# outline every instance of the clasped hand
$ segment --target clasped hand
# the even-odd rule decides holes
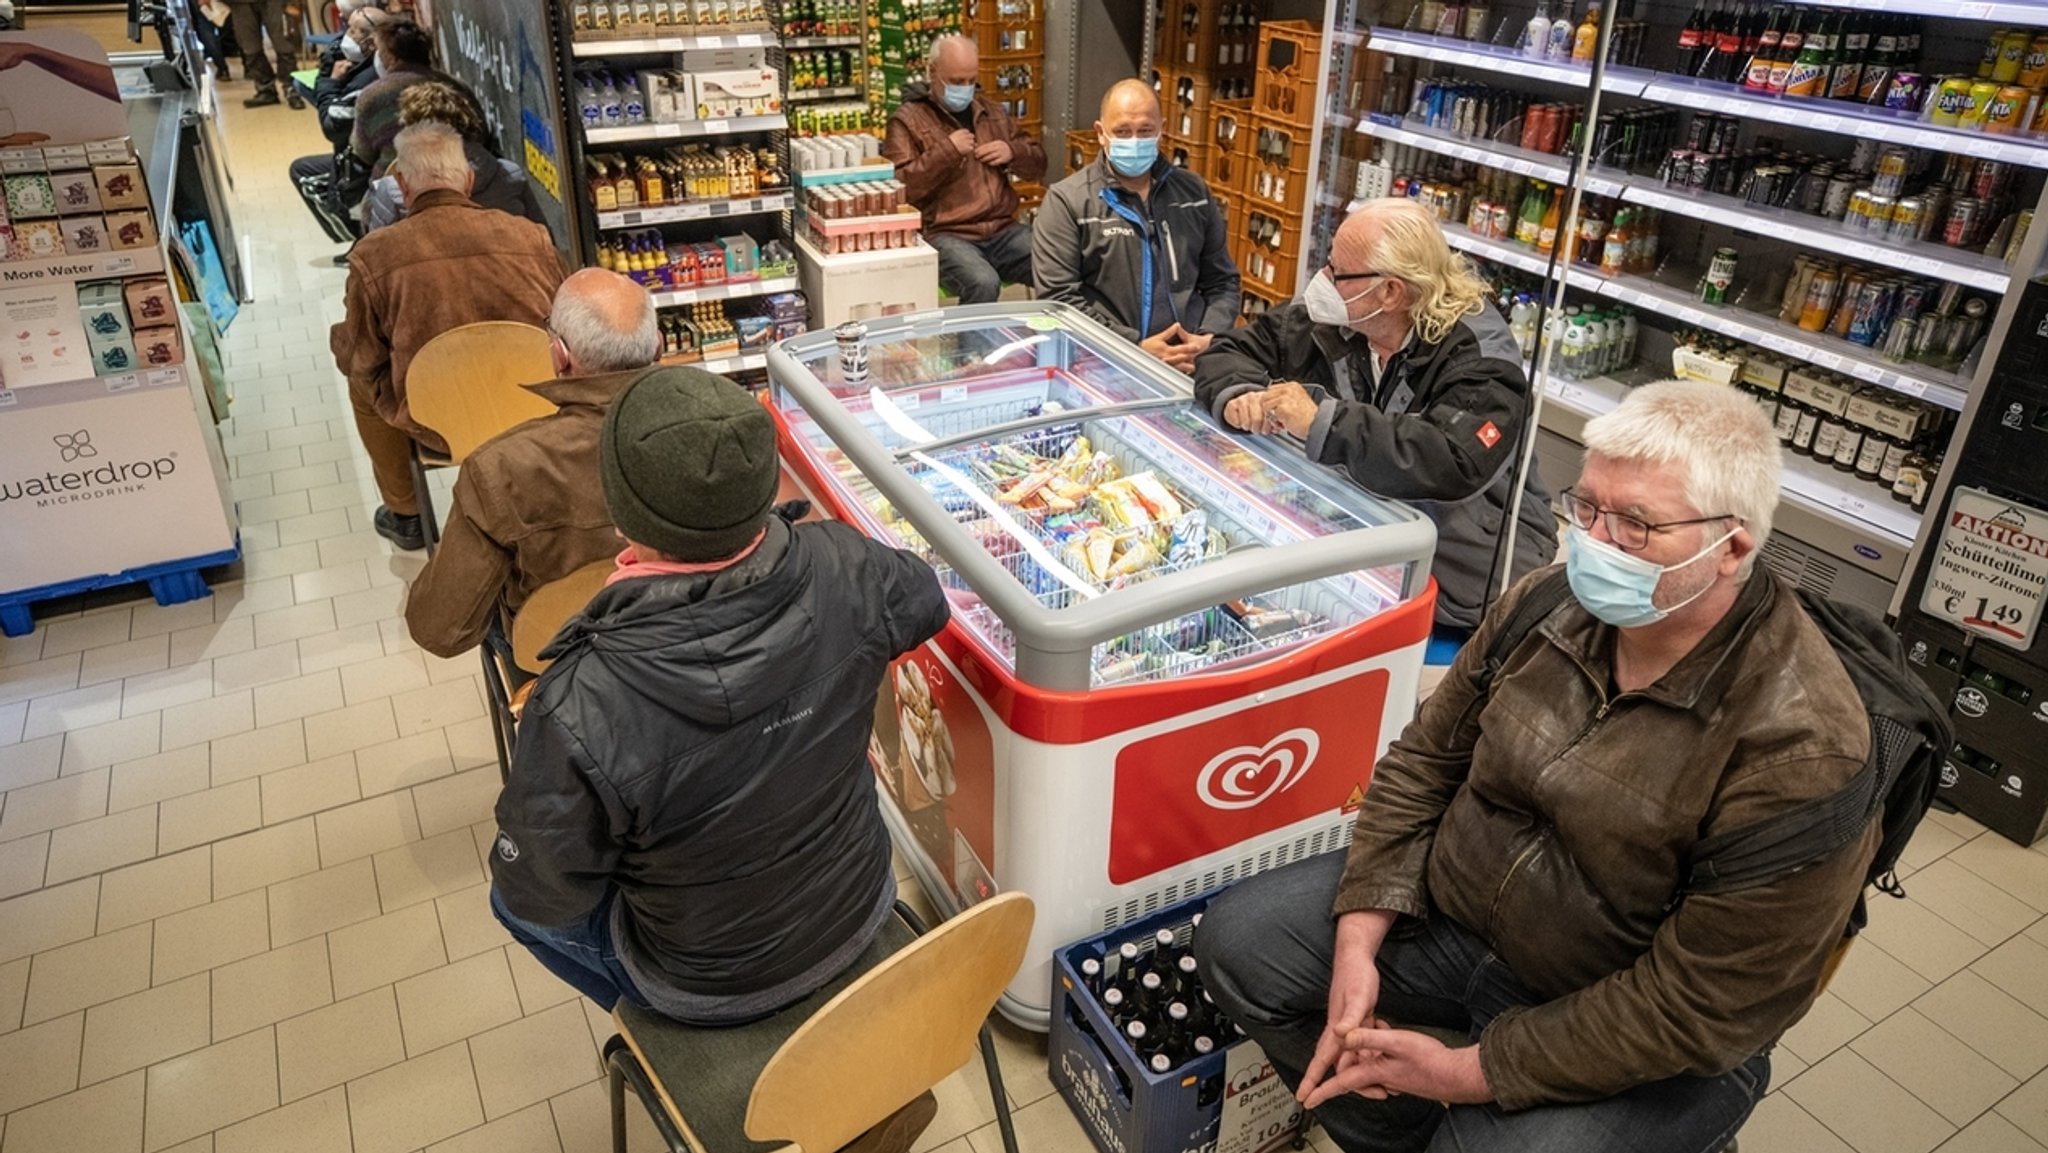
[[[1166,329],[1140,342],[1142,349],[1169,367],[1185,374],[1193,374],[1195,358],[1208,348],[1213,339],[1212,335],[1187,331],[1177,320]]]
[[[1244,392],[1226,403],[1224,414],[1225,423],[1243,431],[1260,434],[1284,432],[1299,438],[1306,438],[1319,410],[1318,404],[1298,382],[1275,382],[1264,389]]]
[[[1475,1047],[1453,1050],[1428,1035],[1392,1027],[1373,1015],[1381,988],[1374,955],[1392,917],[1384,912],[1349,913],[1339,920],[1326,1025],[1296,1093],[1303,1105],[1311,1109],[1348,1092],[1379,1100],[1394,1095],[1413,1095],[1453,1104],[1481,1103],[1492,1099]]]

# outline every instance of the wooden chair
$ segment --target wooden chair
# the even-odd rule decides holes
[[[583,610],[602,587],[615,566],[610,559],[593,562],[536,590],[510,619],[503,631],[511,643],[509,659],[499,645],[488,642],[480,646],[502,778],[508,776],[516,724],[535,679],[551,663],[538,655],[569,620]]]
[[[548,335],[543,329],[515,322],[495,321],[458,326],[431,339],[409,362],[404,386],[412,419],[441,435],[450,448],[444,456],[413,442],[411,464],[429,554],[438,546],[439,526],[427,480],[427,470],[457,466],[480,444],[524,421],[554,413],[555,406],[520,385],[548,380],[554,375]]]
[[[672,1153],[762,1153],[795,1144],[805,1153],[837,1151],[967,1063],[978,1039],[1006,1152],[1018,1153],[987,1016],[1020,966],[1034,917],[1033,902],[1021,893],[1004,893],[972,907],[927,933],[902,903],[872,945],[847,972],[808,998],[763,1021],[733,1028],[698,1028],[677,1023],[621,1000],[613,1015],[620,1032],[607,1043],[614,1153],[626,1151],[624,1088],[632,1086]]]

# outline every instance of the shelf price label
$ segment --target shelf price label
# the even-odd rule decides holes
[[[120,393],[135,390],[141,388],[141,382],[135,374],[123,374],[106,378],[106,388],[109,393]]]
[[[9,407],[17,404],[17,397],[15,391],[11,389],[0,388],[0,407]]]
[[[730,215],[734,208],[734,204],[728,201],[710,204],[708,208],[708,215],[714,217]]]
[[[1820,348],[1810,349],[1809,356],[1812,362],[1831,370],[1840,371],[1843,361],[1839,355]]]
[[[701,131],[705,134],[722,134],[730,131],[730,121],[722,119],[716,120],[701,121]]]
[[[2048,512],[2007,500],[1976,488],[1955,488],[1934,552],[1920,607],[1924,612],[2022,651],[2031,647],[2048,584]]]

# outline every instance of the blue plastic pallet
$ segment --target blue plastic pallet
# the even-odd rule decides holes
[[[233,563],[242,556],[239,540],[233,548],[202,556],[0,594],[0,633],[12,637],[29,635],[36,628],[32,608],[36,603],[118,585],[146,582],[158,605],[172,605],[210,596],[211,591],[201,575],[202,570]]]

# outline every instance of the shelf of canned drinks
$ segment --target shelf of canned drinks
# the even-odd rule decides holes
[[[2048,23],[2048,5],[2038,0],[1928,0],[1855,0],[1853,10],[1898,15],[1912,15],[2037,25]],[[1788,0],[1792,3],[1809,7],[1843,7],[1839,0]]]
[[[1930,123],[1913,111],[1865,106],[1846,102],[1756,93],[1726,83],[1611,66],[1604,75],[1603,93],[1826,132],[1858,136],[1888,143],[2048,169],[2048,140],[1969,130]],[[1527,59],[1512,49],[1375,27],[1369,42],[1376,51],[1582,88],[1589,85],[1590,71],[1586,66]],[[2048,10],[2036,10],[2034,19],[2048,19]]]
[[[776,38],[772,33],[740,33],[736,34],[650,37],[606,40],[578,39],[572,43],[572,55],[576,58],[671,53],[701,49],[763,47],[777,43]],[[844,43],[857,44],[858,38],[847,38]]]
[[[787,121],[780,113],[772,115],[638,124],[625,126],[586,128],[585,142],[591,145],[624,143],[665,139],[702,137],[751,132],[779,131],[786,129]]]
[[[753,297],[798,290],[800,286],[798,277],[790,276],[719,284],[650,293],[657,308],[695,304],[700,302]]]
[[[1695,294],[1638,276],[1606,277],[1580,267],[1566,267],[1559,263],[1569,286],[1769,349],[1952,410],[1960,411],[1966,399],[1966,381],[1955,375],[1917,367],[1909,369],[1872,358],[1872,349],[1843,339],[1822,336],[1771,317],[1729,305],[1702,305]],[[1453,247],[1538,276],[1544,275],[1550,264],[1548,256],[1508,242],[1478,236],[1463,227],[1446,224],[1443,231]]]
[[[1815,460],[1788,452],[1784,455],[1781,479],[1783,493],[1824,515],[1847,516],[1865,528],[1881,534],[1895,547],[1904,550],[1912,545],[1921,517],[1908,506],[1891,500],[1882,485],[1856,479]],[[1607,376],[1576,380],[1551,380],[1544,390],[1549,403],[1561,405],[1585,420],[1605,414],[1619,405],[1630,386]]]
[[[598,226],[607,229],[786,211],[794,205],[792,193],[784,192],[765,196],[727,200],[702,201],[598,214]]]
[[[1998,258],[1966,249],[1920,241],[1890,241],[1852,232],[1821,217],[1753,206],[1737,198],[1705,192],[1675,192],[1637,181],[1654,177],[1625,177],[1618,171],[1595,169],[1583,181],[1587,192],[1663,210],[1676,215],[1772,236],[1839,255],[2003,294],[2010,284],[2010,271]],[[1502,143],[1464,139],[1404,121],[1396,126],[1380,113],[1360,123],[1358,132],[1380,139],[1558,184],[1564,183],[1569,169],[1563,158]]]

